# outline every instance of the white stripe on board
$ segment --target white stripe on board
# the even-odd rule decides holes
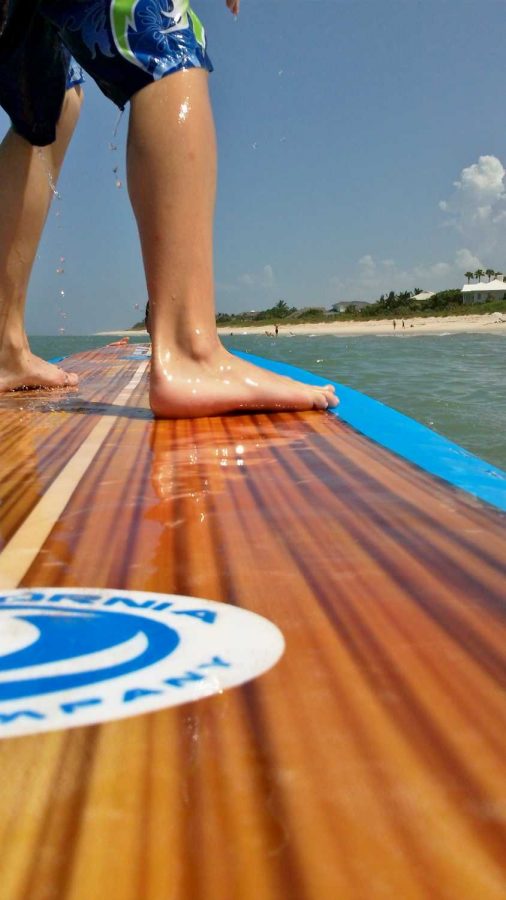
[[[15,589],[32,564],[86,471],[89,467],[117,420],[117,416],[103,416],[42,497],[0,553],[0,589]],[[133,377],[114,399],[111,404],[119,406],[125,405],[140,381],[149,364],[147,360],[139,365]]]

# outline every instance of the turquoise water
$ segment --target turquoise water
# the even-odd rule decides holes
[[[399,334],[394,336],[326,337],[301,336],[273,338],[261,335],[228,337],[224,341],[228,346],[299,366],[364,392],[425,424],[497,466],[506,470],[506,335],[458,334],[435,336],[411,336]],[[103,345],[112,339],[110,337],[32,337],[32,350],[47,359]],[[134,342],[146,341],[135,337]]]

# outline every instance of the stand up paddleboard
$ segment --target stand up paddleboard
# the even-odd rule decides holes
[[[340,385],[338,413],[255,414],[197,420],[153,421],[147,402],[148,347],[119,345],[78,354],[66,363],[82,377],[79,393],[16,393],[0,397],[0,892],[3,900],[89,900],[92,896],[121,900],[502,900],[506,895],[506,796],[504,667],[506,579],[506,475],[403,416]],[[296,373],[302,380],[322,381],[307,373]]]

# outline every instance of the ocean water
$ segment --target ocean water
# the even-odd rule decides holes
[[[419,421],[497,466],[506,470],[506,334],[444,334],[432,336],[413,336],[400,334],[384,336],[286,336],[275,338],[262,335],[243,335],[224,338],[225,345],[301,367],[364,392]],[[48,359],[99,346],[113,339],[94,336],[83,337],[32,337],[31,342],[33,351]],[[136,337],[133,342],[142,342],[146,338]]]

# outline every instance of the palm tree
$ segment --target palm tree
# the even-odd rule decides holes
[[[479,282],[482,277],[485,274],[483,270],[479,269],[477,269],[474,274],[475,277]]]
[[[290,310],[286,301],[281,299],[272,309],[275,314],[281,317],[287,316]]]
[[[474,273],[469,271],[465,273],[465,276],[467,279],[469,285],[471,279],[474,277]]]
[[[494,275],[495,277],[495,271],[492,269],[488,268],[485,273],[488,277],[490,282],[491,279]]]

